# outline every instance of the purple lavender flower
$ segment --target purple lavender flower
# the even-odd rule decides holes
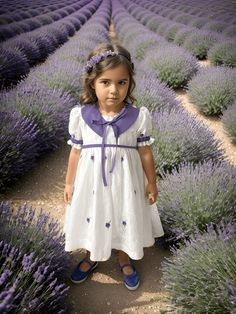
[[[163,289],[167,294],[167,301],[170,306],[176,308],[187,308],[190,313],[234,313],[236,302],[236,288],[234,279],[236,275],[235,267],[236,249],[236,220],[227,223],[223,220],[217,225],[213,224],[209,224],[206,232],[197,234],[177,247],[171,247],[172,256],[166,259],[162,264],[161,270],[163,275],[161,281],[163,285]],[[228,234],[229,240],[225,241],[225,234]]]
[[[98,55],[96,55],[90,58],[87,62],[87,63],[82,70],[82,72],[86,73],[87,72],[91,70],[97,63],[101,62],[101,61],[109,56],[113,56],[117,55],[117,53],[110,50],[109,50],[104,53],[102,53]]]

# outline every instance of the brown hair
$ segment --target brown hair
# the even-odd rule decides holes
[[[91,70],[82,74],[81,80],[82,86],[82,90],[79,98],[80,104],[89,104],[97,102],[97,97],[95,91],[92,87],[94,81],[97,76],[101,74],[105,71],[109,69],[113,68],[121,64],[125,66],[128,71],[130,80],[128,91],[126,96],[125,101],[128,101],[128,99],[132,102],[136,101],[136,100],[132,93],[136,85],[133,77],[135,73],[133,67],[133,62],[132,64],[130,53],[123,47],[119,45],[115,45],[108,43],[102,43],[95,47],[94,50],[88,55],[87,61],[92,57],[101,53],[104,53],[109,50],[119,53],[118,55],[110,56],[105,58],[94,66]]]

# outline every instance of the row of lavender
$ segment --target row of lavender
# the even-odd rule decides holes
[[[43,14],[55,11],[62,8],[65,9],[65,6],[73,5],[73,7],[76,11],[80,6],[76,7],[76,1],[72,0],[68,0],[58,3],[58,0],[50,0],[44,3],[41,1],[27,1],[27,2],[19,0],[20,1],[1,1],[0,4],[1,5],[0,12],[0,25],[4,25],[20,21]],[[69,6],[68,8],[65,10],[69,10]],[[68,13],[74,12],[73,11]]]
[[[153,3],[136,0],[137,5],[132,1],[125,2],[126,7],[130,14],[151,30],[164,38],[170,42],[173,42],[179,46],[181,46],[199,59],[203,59],[207,57],[214,65],[224,65],[234,67],[236,66],[236,48],[235,37],[236,25],[229,24],[225,23],[224,28],[221,22],[210,19],[210,18],[203,20],[196,19],[193,15],[187,15],[168,8],[169,14],[165,14],[166,9],[159,5]],[[231,29],[231,33],[227,36],[227,35]],[[164,11],[164,16],[162,15],[162,11]]]
[[[12,209],[9,204],[3,203],[0,206],[0,260],[2,267],[0,273],[0,313],[61,313],[72,311],[72,305],[65,300],[68,288],[64,283],[68,275],[69,257],[64,251],[64,237],[58,224],[42,211],[37,218],[32,208],[25,206],[19,207],[16,216],[12,216]],[[0,134],[11,137],[11,141],[6,144],[6,136],[1,143],[9,145],[7,150],[5,146],[5,156],[1,154],[4,163],[10,165],[13,148],[17,150],[15,164],[19,161],[24,165],[30,163],[30,158],[34,158],[38,147],[30,147],[29,136],[31,128],[23,129],[22,119],[37,120],[41,123],[42,130],[48,126],[47,138],[43,138],[45,142],[55,142],[63,137],[54,130],[55,122],[59,125],[63,123],[64,132],[67,130],[70,107],[76,103],[67,92],[79,88],[79,84],[76,80],[79,76],[81,67],[91,49],[100,42],[108,41],[108,31],[111,12],[111,6],[109,1],[103,1],[94,15],[69,42],[55,52],[45,63],[34,69],[32,74],[13,91],[4,94],[4,103],[6,107],[6,115],[10,121],[7,126],[3,120],[6,130]],[[59,89],[49,89],[47,79],[54,75],[51,83],[60,84]],[[21,158],[28,158],[22,162]],[[66,76],[70,71],[70,77]],[[35,138],[34,143],[39,141]]]
[[[164,286],[164,290],[169,292],[167,300],[171,305],[174,312],[181,307],[187,313],[206,313],[212,313],[219,312],[230,313],[235,307],[236,288],[233,279],[236,275],[233,264],[236,258],[235,251],[236,229],[235,201],[236,197],[236,168],[223,159],[223,151],[219,148],[220,144],[206,126],[188,114],[176,100],[174,92],[158,80],[153,72],[145,64],[134,58],[137,77],[137,87],[136,96],[138,103],[147,106],[152,113],[153,118],[154,134],[156,141],[153,148],[159,179],[159,193],[157,205],[164,227],[166,241],[173,244],[172,248],[173,256],[165,261],[162,266],[163,274],[162,282]],[[133,41],[129,22],[132,22],[133,29],[138,30],[145,46],[146,35],[138,22],[132,19],[120,1],[113,2],[113,19],[116,33],[122,45],[126,45],[131,52],[135,52],[138,34]],[[149,58],[155,58],[155,51],[149,53]],[[213,300],[209,304],[209,297]],[[204,285],[201,281],[204,277]]]
[[[198,60],[192,54],[185,49],[167,41],[162,37],[151,31],[145,26],[140,23],[128,13],[121,28],[124,30],[122,40],[125,46],[131,49],[134,56],[151,71],[155,74],[157,78],[175,90],[179,88],[187,89],[189,98],[198,108],[202,112],[207,115],[223,115],[222,120],[225,131],[232,141],[236,142],[235,118],[236,114],[236,87],[235,82],[236,74],[236,70],[230,67],[224,67],[220,66],[208,68],[199,67]],[[133,8],[133,4],[128,1],[122,1],[125,7]],[[147,15],[143,14],[143,10],[141,10],[142,16],[147,18],[151,13]],[[233,51],[228,50],[230,54]]]
[[[32,30],[34,27],[27,29],[27,32],[23,34],[17,35],[17,32],[13,31],[11,35],[16,36],[0,44],[0,75],[1,79],[0,84],[0,88],[8,87],[19,82],[18,81],[28,75],[31,66],[43,61],[52,53],[78,31],[83,24],[90,19],[92,15],[97,9],[101,2],[101,0],[95,0],[91,1],[83,0],[76,4],[76,11],[71,14],[67,13],[61,15],[60,19],[49,25],[44,25],[42,22],[37,30]],[[27,21],[31,24],[34,25],[34,18]],[[5,29],[0,33],[7,34],[7,30]],[[12,23],[5,27],[11,27]]]
[[[236,24],[235,13],[236,13],[236,9],[234,0],[228,0],[227,3],[223,2],[220,0],[210,0],[206,2],[205,1],[187,0],[159,0],[158,3],[163,14],[168,13],[167,9],[175,9],[177,13],[183,13],[187,15],[192,15],[196,17],[202,18],[206,18],[223,22],[227,21],[227,23]],[[157,4],[156,0],[149,0],[153,3]]]
[[[12,4],[6,4],[5,7],[8,13],[2,14],[0,16],[0,35],[1,33],[0,41],[3,41],[22,33],[28,32],[41,27],[41,26],[50,24],[74,13],[86,4],[88,4],[88,1],[82,1],[78,2],[65,0],[65,2],[61,3],[58,8],[53,6],[46,3],[41,3],[36,9],[32,10],[28,2],[27,4],[22,3],[21,9],[19,9],[12,13]],[[34,7],[34,3],[30,4]]]

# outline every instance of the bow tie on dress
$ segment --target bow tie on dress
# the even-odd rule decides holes
[[[107,183],[105,173],[105,146],[106,136],[107,126],[110,125],[112,126],[115,136],[116,140],[115,154],[112,160],[112,164],[111,168],[109,172],[112,173],[113,170],[115,165],[116,159],[117,148],[118,142],[119,132],[119,128],[116,123],[119,120],[124,116],[125,112],[124,109],[126,108],[123,108],[120,114],[110,121],[92,120],[92,123],[97,125],[101,125],[103,126],[102,145],[102,174],[104,185],[107,186]]]
[[[115,146],[115,153],[112,161],[112,165],[110,171],[111,174],[114,169],[116,160],[116,156],[118,143],[118,137],[124,132],[135,122],[137,118],[139,113],[139,109],[128,104],[121,110],[121,112],[110,121],[107,121],[103,118],[96,105],[86,105],[82,108],[81,113],[82,111],[82,116],[85,121],[96,133],[102,137],[101,151],[102,173],[103,182],[106,187],[107,183],[105,172],[105,152],[107,127],[108,125],[112,126],[116,140],[116,144],[111,146]],[[91,147],[98,145],[87,145]],[[106,145],[109,146],[109,144]]]

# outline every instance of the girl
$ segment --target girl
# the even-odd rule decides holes
[[[65,251],[71,251],[81,248],[87,249],[87,256],[81,260],[71,276],[71,280],[76,283],[83,282],[98,265],[98,261],[105,261],[109,259],[112,249],[118,250],[118,260],[124,283],[128,289],[134,290],[139,286],[140,280],[139,275],[130,259],[138,260],[143,258],[143,248],[154,245],[154,237],[161,237],[164,233],[155,202],[157,198],[157,192],[155,168],[153,154],[150,146],[154,140],[150,135],[152,131],[152,122],[150,113],[146,107],[138,108],[132,104],[136,99],[131,95],[135,87],[134,77],[134,67],[129,52],[121,46],[104,43],[98,46],[90,53],[87,63],[83,69],[82,84],[83,89],[80,98],[80,106],[73,107],[70,113],[69,132],[72,138],[67,142],[72,146],[69,158],[64,195],[64,200],[67,205],[64,230],[66,238]]]

